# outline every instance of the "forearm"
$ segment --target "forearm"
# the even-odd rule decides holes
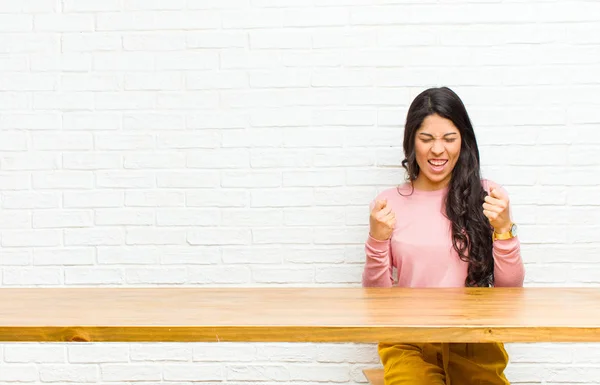
[[[524,265],[521,256],[519,238],[515,237],[507,240],[496,240],[493,245],[494,269],[494,287],[522,287],[523,285],[525,273]]]
[[[363,287],[391,287],[393,282],[390,246],[389,240],[381,241],[373,238],[369,235],[365,245],[366,262],[362,278]]]

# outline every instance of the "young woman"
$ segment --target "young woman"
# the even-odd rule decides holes
[[[371,205],[370,230],[365,246],[366,260],[363,276],[363,287],[392,287],[394,282],[393,267],[397,270],[397,285],[403,287],[456,287],[523,286],[524,268],[520,253],[520,244],[516,234],[516,226],[511,220],[508,194],[503,188],[490,181],[481,179],[479,152],[473,128],[465,107],[460,98],[448,87],[427,89],[415,98],[408,111],[403,142],[405,157],[402,163],[407,172],[408,182],[381,192]],[[385,385],[422,384],[432,385],[443,384],[510,384],[503,373],[509,358],[502,343],[462,344],[382,344],[377,347],[385,370]]]

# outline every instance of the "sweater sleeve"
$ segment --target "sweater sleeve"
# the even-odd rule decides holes
[[[524,282],[525,270],[520,251],[520,242],[517,236],[507,240],[496,240],[493,245],[494,269],[494,287],[522,287]]]
[[[366,261],[363,273],[362,280],[363,287],[393,287],[392,261],[392,257],[390,244],[390,240],[381,241],[374,238],[369,235],[365,245]]]

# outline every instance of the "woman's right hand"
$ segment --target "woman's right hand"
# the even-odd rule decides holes
[[[382,241],[388,240],[391,236],[396,223],[394,212],[387,205],[387,199],[382,200],[377,200],[370,214],[370,234],[372,238]]]

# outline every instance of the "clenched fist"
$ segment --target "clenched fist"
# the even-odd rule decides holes
[[[491,188],[489,195],[485,197],[485,202],[483,205],[483,212],[497,233],[509,232],[511,223],[509,207],[509,198],[498,188]]]
[[[389,239],[391,236],[396,223],[395,216],[390,207],[387,206],[387,200],[377,200],[370,214],[370,236],[381,241]]]

